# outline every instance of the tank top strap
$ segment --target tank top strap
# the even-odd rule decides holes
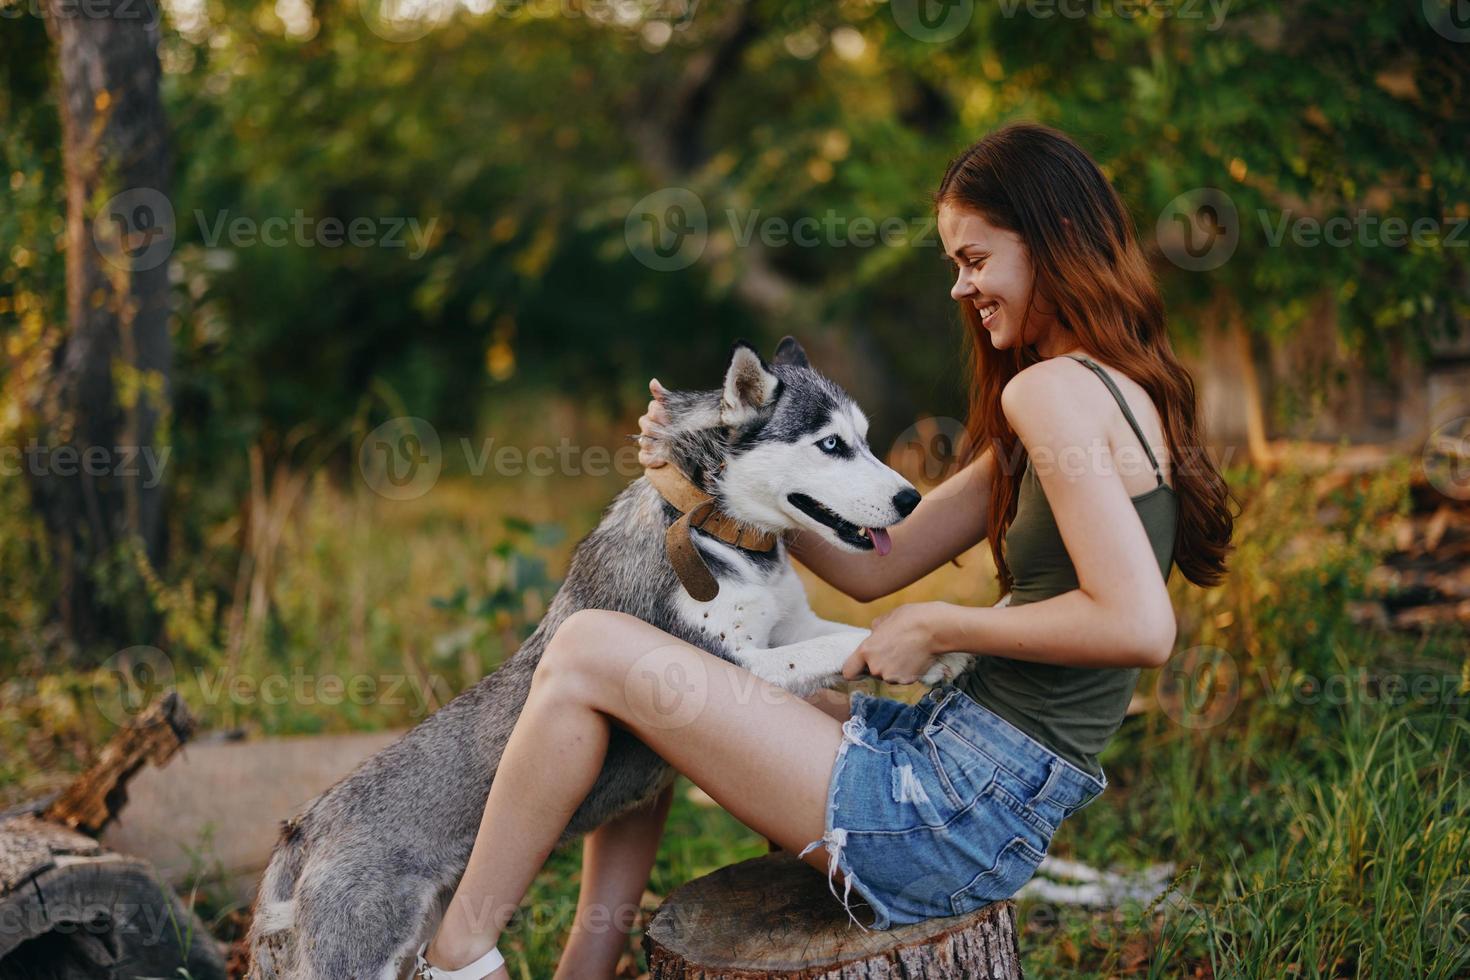
[[[1163,485],[1164,481],[1158,462],[1140,426],[1119,389],[1105,370],[1091,359],[1081,356],[1068,354],[1067,357],[1085,365],[1100,377],[1111,393],[1142,446],[1155,472],[1158,485]]]

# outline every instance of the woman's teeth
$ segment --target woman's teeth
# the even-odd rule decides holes
[[[998,304],[993,304],[983,308],[979,311],[982,323],[988,323],[999,309]]]

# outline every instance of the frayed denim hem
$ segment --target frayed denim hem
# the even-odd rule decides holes
[[[862,720],[854,713],[843,725],[843,739],[835,759],[830,780],[826,812],[826,824],[829,828],[822,837],[810,843],[797,856],[802,857],[821,844],[829,854],[828,878],[830,891],[842,904],[851,921],[864,931],[885,930],[891,926],[890,912],[853,873],[844,851],[847,841],[847,829],[838,826],[835,814],[837,807],[835,798],[841,772],[850,748],[855,744],[870,751],[877,751],[862,741],[860,734],[864,728]],[[874,909],[875,921],[871,927],[863,925],[853,913],[849,901],[850,893],[854,890]],[[839,869],[844,874],[844,892],[840,896],[836,893],[834,875]],[[855,692],[855,697],[864,696],[859,692]]]

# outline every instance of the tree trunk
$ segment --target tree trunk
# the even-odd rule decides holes
[[[757,977],[809,980],[1012,980],[1021,976],[1013,903],[998,902],[968,915],[937,919],[882,931],[865,932],[853,925],[821,874],[788,853],[776,852],[719,870],[676,889],[652,917],[644,938],[650,980],[752,980]],[[860,920],[871,920],[871,911],[854,896],[849,897]]]
[[[171,367],[168,262],[174,243],[174,216],[168,197],[169,144],[159,90],[158,9],[153,0],[46,0],[47,25],[58,52],[67,206],[66,254],[68,328],[52,359],[50,376],[35,408],[39,439],[27,449],[33,499],[50,536],[60,585],[59,618],[73,643],[122,646],[138,642],[137,601],[103,598],[98,587],[98,562],[123,544],[134,543],[155,566],[163,551],[161,480]]]

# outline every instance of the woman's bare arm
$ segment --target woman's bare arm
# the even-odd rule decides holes
[[[1060,358],[1026,369],[1008,384],[1002,396],[1003,410],[1036,464],[1036,471],[1077,574],[1079,588],[1041,601],[1009,608],[973,608],[937,603],[926,617],[936,648],[1080,667],[1157,667],[1167,660],[1175,639],[1177,625],[1169,594],[1145,529],[1108,452],[1094,455],[1080,450],[1110,444],[1106,424],[1110,398],[1104,390],[1078,386],[1070,362]]]
[[[872,552],[848,552],[826,543],[813,533],[791,533],[787,539],[791,555],[832,586],[860,601],[872,601],[907,586],[985,539],[995,454],[989,449],[925,496],[910,516],[891,529],[892,551],[884,557]],[[639,460],[646,467],[665,465],[657,441],[657,428],[669,421],[661,400],[665,391],[655,378],[649,383],[653,399],[639,421],[641,434]]]
[[[788,533],[787,539],[791,555],[832,586],[860,601],[871,601],[906,587],[985,539],[991,491],[990,483],[994,465],[994,452],[989,449],[926,495],[907,519],[890,529],[892,551],[881,557],[875,551],[854,553],[837,548],[809,532]]]

